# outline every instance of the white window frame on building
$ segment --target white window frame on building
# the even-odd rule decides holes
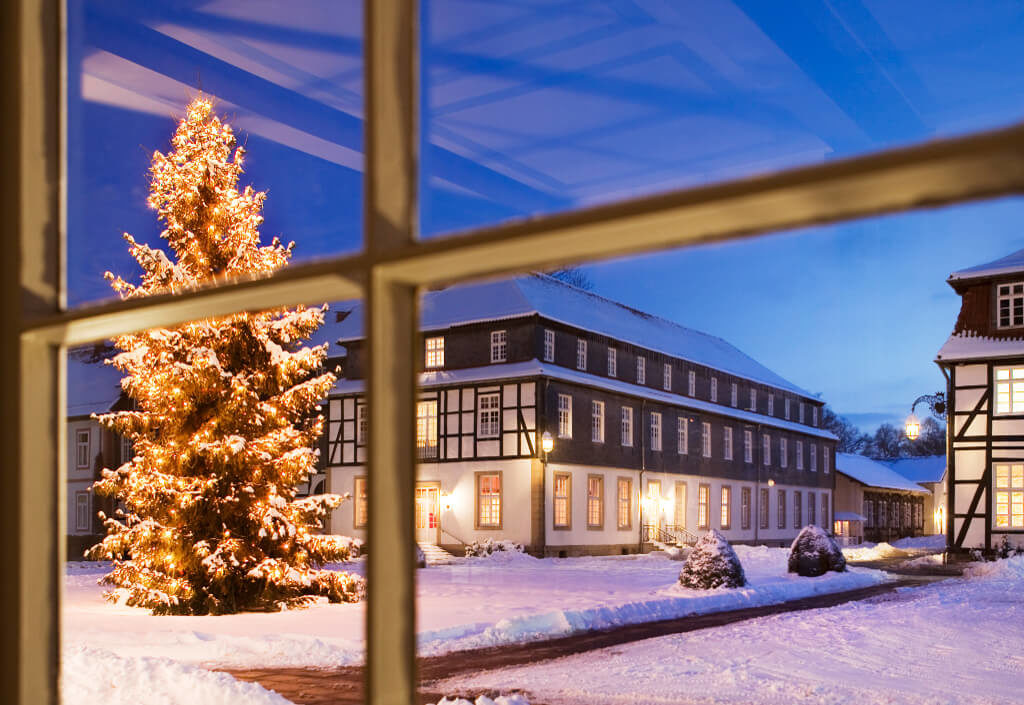
[[[733,408],[738,406],[738,384],[732,381],[730,391],[730,404]]]
[[[711,402],[717,403],[718,395],[718,382],[717,377],[712,376],[710,380],[710,393],[709,397]]]
[[[774,407],[775,397],[774,393],[768,393],[767,411],[767,415],[774,416]]]
[[[633,447],[633,408],[624,406],[621,410],[621,437],[620,442],[623,447]]]
[[[568,394],[558,394],[558,436],[561,438],[571,439],[573,427],[572,418],[572,396]]]
[[[817,406],[812,405],[811,409],[812,411],[812,426],[817,427],[819,423],[819,410]]]
[[[702,530],[710,528],[710,497],[711,485],[702,482],[698,487],[698,501],[697,528]]]
[[[75,493],[75,502],[76,516],[75,527],[77,531],[89,531],[91,527],[91,499],[89,491],[79,491]]]
[[[651,412],[650,417],[650,442],[652,451],[662,451],[662,436],[661,432],[662,426],[662,414],[659,412]]]
[[[76,440],[76,469],[89,469],[91,462],[91,429],[78,429],[75,434]]]
[[[749,409],[754,412],[758,411],[757,410],[757,392],[755,388],[751,388],[749,392],[750,403]]]
[[[825,444],[822,448],[822,461],[823,473],[826,474],[830,473],[831,465],[831,455],[829,447]]]
[[[813,443],[809,444],[809,468],[811,472],[817,472],[817,445]]]
[[[688,370],[688,396],[693,397],[695,396],[696,379],[695,370]]]
[[[613,347],[609,346],[607,350],[607,375],[613,378],[617,376],[617,349]]]
[[[997,328],[1011,328],[1024,326],[1024,282],[1009,282],[996,284],[996,314]]]
[[[777,492],[777,528],[783,530],[787,528],[787,492],[783,489],[779,489]]]
[[[555,356],[555,332],[551,329],[544,329],[543,358],[545,362],[554,362]]]
[[[366,404],[357,402],[356,407],[356,446],[365,446],[367,441],[368,433],[369,419],[368,408]]]
[[[552,527],[557,530],[566,530],[571,529],[572,523],[572,474],[568,472],[554,472],[552,486]]]
[[[784,420],[791,420],[791,400],[787,397],[784,401]]]
[[[436,399],[417,401],[416,432],[417,457],[421,459],[434,459],[438,457],[438,403]]]
[[[741,514],[740,529],[745,531],[751,529],[751,520],[752,500],[751,496],[752,492],[751,488],[747,486],[741,486]]]
[[[677,420],[677,453],[681,455],[688,455],[688,434],[689,418],[681,415]]]
[[[587,479],[587,529],[603,529],[604,521],[604,476],[600,474],[588,474]]]
[[[496,391],[477,394],[477,437],[481,439],[494,439],[500,437],[501,427],[501,393]]]
[[[801,424],[805,423],[805,402],[799,402],[798,416],[798,420]]]
[[[443,368],[445,363],[445,340],[444,336],[433,336],[425,338],[425,369],[436,369]]]
[[[220,282],[215,287],[145,300],[92,302],[69,310],[59,260],[67,245],[61,207],[66,176],[62,146],[64,62],[60,58],[65,39],[61,15],[45,0],[4,3],[0,32],[5,44],[19,52],[17,70],[34,80],[0,82],[5,108],[5,131],[18,136],[1,156],[11,202],[20,203],[8,234],[20,256],[0,259],[0,286],[11,313],[0,320],[0,366],[8,399],[0,425],[14,495],[45,498],[32,512],[10,513],[1,529],[22,546],[2,580],[11,600],[0,606],[5,623],[14,624],[30,615],[38,630],[10,629],[2,638],[12,658],[0,666],[0,703],[58,702],[60,600],[39,601],[38,595],[58,595],[62,568],[56,561],[60,507],[50,488],[61,483],[70,454],[65,446],[60,367],[65,348],[148,328],[169,327],[200,318],[307,303],[365,298],[367,303],[367,398],[373,400],[365,460],[376,489],[369,497],[368,571],[377,577],[368,584],[366,703],[413,703],[416,693],[414,612],[411,601],[395,605],[392,595],[415,595],[414,555],[404,538],[413,535],[418,342],[415,298],[422,289],[460,282],[766,233],[1019,193],[1024,127],[971,135],[670,192],[480,228],[457,238],[418,239],[420,173],[416,156],[422,144],[418,131],[419,97],[418,8],[416,0],[377,0],[365,3],[364,63],[363,250],[300,263],[262,279]]]
[[[1024,414],[1024,366],[998,366],[993,369],[993,376],[995,405],[994,415]]]
[[[771,466],[771,438],[769,433],[762,433],[762,464],[766,466]]]
[[[705,458],[712,458],[712,445],[711,422],[702,422],[702,456]]]
[[[759,495],[759,506],[758,510],[759,518],[759,529],[766,530],[770,528],[770,488],[760,488]]]
[[[636,361],[636,383],[639,385],[646,385],[646,358],[643,356],[637,356]]]
[[[788,439],[784,436],[779,438],[780,460],[779,466],[782,468],[788,468]]]
[[[592,399],[592,442],[599,443],[604,443],[605,439],[605,402]]]
[[[619,477],[616,482],[617,490],[617,529],[622,530],[632,529],[632,500],[633,496],[632,485],[632,479],[624,477]]]
[[[795,461],[796,469],[800,471],[804,470],[804,460],[803,447],[804,445],[802,440],[797,440],[795,444]]]
[[[507,362],[508,339],[507,330],[499,330],[490,332],[490,361],[492,364],[499,363]]]
[[[744,435],[744,462],[748,464],[753,463],[753,431],[750,429],[744,429],[743,433]]]
[[[588,347],[587,340],[581,337],[577,338],[577,369],[583,371],[587,371],[587,351]]]
[[[999,530],[1013,530],[1024,529],[1024,460],[1013,462],[999,462],[993,463],[993,528]]]
[[[728,461],[733,460],[733,428],[730,426],[723,426],[723,458]]]
[[[475,484],[476,488],[475,497],[476,508],[475,515],[475,529],[500,529],[502,525],[503,503],[503,480],[501,472],[476,472],[475,477]]]
[[[723,484],[720,489],[721,502],[720,505],[720,528],[724,530],[730,530],[732,526],[731,519],[732,519],[731,502],[732,500],[731,485]]]
[[[671,391],[672,387],[672,367],[671,363],[663,363],[663,389],[667,391]]]

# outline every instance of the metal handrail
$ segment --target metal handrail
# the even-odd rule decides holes
[[[447,530],[442,526],[439,527],[441,533],[446,534],[454,539],[463,547],[470,545],[459,537]]]

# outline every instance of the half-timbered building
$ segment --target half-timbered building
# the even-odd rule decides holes
[[[947,426],[948,430],[947,481],[948,504],[947,541],[953,549],[994,548],[1006,537],[1012,545],[1024,546],[1024,249],[997,260],[956,272],[947,281],[961,297],[961,309],[951,336],[938,352],[936,361],[947,377]]]
[[[738,542],[787,544],[805,524],[831,525],[835,436],[821,428],[822,401],[768,369],[723,340],[625,306],[542,275],[428,291],[421,300],[422,366],[416,428],[420,462],[415,504],[417,540],[457,550],[466,543],[489,538],[517,541],[537,555],[635,552],[661,541],[684,541],[712,527]],[[367,494],[373,484],[364,467],[368,419],[364,387],[365,359],[362,305],[337,312],[327,330],[342,346],[342,375],[326,403],[327,428],[322,453],[330,491],[351,493],[354,499],[333,513],[332,531],[362,537],[367,521]],[[547,454],[540,445],[546,434],[554,445]]]

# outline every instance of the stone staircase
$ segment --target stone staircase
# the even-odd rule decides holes
[[[437,545],[428,543],[418,543],[419,548],[422,550],[425,557],[427,566],[442,565],[450,564],[454,562],[455,556]]]

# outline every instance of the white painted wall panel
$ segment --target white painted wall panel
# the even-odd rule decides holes
[[[955,374],[954,381],[957,386],[968,385],[982,385],[987,384],[988,380],[987,373],[987,366],[984,364],[974,364],[972,365],[961,365],[955,367]]]
[[[984,472],[986,456],[984,449],[968,450],[954,449],[955,465],[955,479],[960,480],[969,480],[973,479],[980,480]]]

